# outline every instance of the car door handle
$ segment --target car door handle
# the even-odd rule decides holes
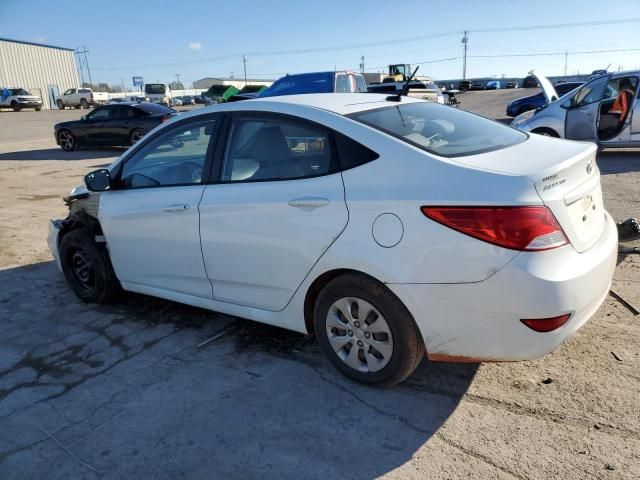
[[[288,205],[305,210],[311,210],[325,206],[329,204],[330,200],[326,198],[322,197],[313,197],[304,197],[293,199],[288,202]]]
[[[190,209],[190,205],[186,204],[172,204],[166,206],[161,209],[165,212],[170,213],[179,213],[184,212]]]

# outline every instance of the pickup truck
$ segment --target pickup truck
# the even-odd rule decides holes
[[[0,109],[5,108],[10,108],[17,112],[26,108],[33,108],[37,111],[42,110],[42,101],[40,97],[31,94],[23,88],[0,88]]]
[[[107,92],[94,92],[89,88],[72,88],[67,90],[56,100],[56,104],[59,109],[64,109],[67,107],[73,107],[77,109],[82,108],[87,109],[93,106],[104,104],[109,100]]]

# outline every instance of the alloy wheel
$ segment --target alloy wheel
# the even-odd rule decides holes
[[[393,339],[389,325],[383,315],[371,304],[360,298],[345,297],[338,300],[332,304],[327,315],[326,326],[327,337],[331,346],[338,357],[347,365],[357,371],[364,372],[375,372],[380,370],[388,364],[393,353]]]
[[[60,144],[63,150],[68,151],[72,151],[74,148],[75,144],[75,140],[73,136],[70,132],[64,131],[63,131],[59,134],[59,138]]]
[[[131,142],[134,143],[138,142],[144,135],[144,132],[143,132],[139,130],[135,130],[131,135]]]

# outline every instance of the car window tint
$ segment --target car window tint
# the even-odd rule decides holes
[[[263,119],[235,119],[232,123],[221,175],[221,181],[242,181],[279,180],[317,176],[334,171],[328,133],[322,129],[287,120]]]
[[[136,114],[135,109],[132,108],[127,106],[118,106],[115,110],[113,117],[114,118],[118,119],[122,119],[135,118]]]
[[[335,134],[335,139],[338,156],[340,164],[341,170],[349,169],[369,162],[380,157],[377,153],[362,145],[340,134]]]
[[[97,108],[86,117],[92,120],[107,120],[111,118],[113,113],[113,109],[109,107],[105,107],[101,108]]]
[[[573,98],[573,107],[579,107],[600,101],[602,98],[608,81],[608,77],[603,77],[590,82],[580,88]]]
[[[389,134],[405,142],[434,154],[449,157],[475,154],[504,148],[527,140],[527,135],[519,131],[483,117],[438,104],[425,102],[417,102],[359,112],[348,116],[353,119]]]
[[[210,120],[179,126],[157,136],[146,144],[125,163],[121,175],[122,186],[126,188],[155,187],[160,186],[197,184],[202,182],[204,166],[209,145],[215,129],[216,120]]]
[[[361,75],[355,75],[357,91],[360,92],[367,92],[367,85],[365,80],[363,76]]]

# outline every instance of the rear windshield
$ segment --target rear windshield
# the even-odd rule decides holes
[[[172,109],[159,104],[152,103],[146,102],[134,105],[133,107],[142,111],[148,114],[166,114],[175,113],[175,110]]]
[[[165,94],[166,92],[166,88],[164,84],[146,84],[145,87],[145,93],[150,94]]]
[[[470,155],[496,150],[514,145],[528,139],[527,134],[477,115],[434,103],[420,102],[386,107],[378,109],[359,112],[349,115],[350,118],[389,134],[412,145],[437,155],[447,157]]]
[[[334,76],[333,72],[325,72],[321,73],[315,73],[296,75],[291,75],[283,77],[276,81],[267,89],[260,93],[259,97],[266,97],[284,95],[316,93],[329,93],[334,91]]]

